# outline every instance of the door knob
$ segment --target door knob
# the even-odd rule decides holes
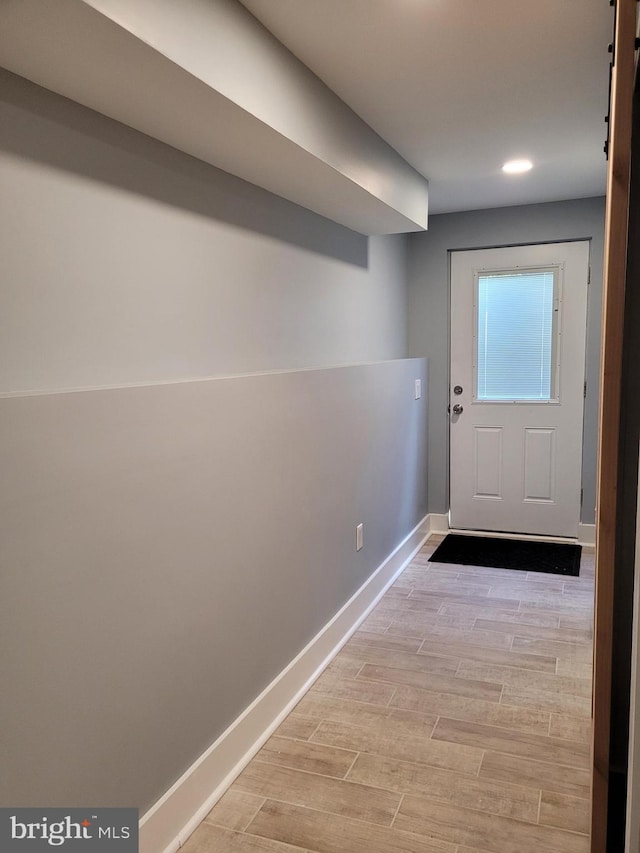
[[[463,411],[463,406],[459,404],[455,404],[452,408],[453,414],[460,415]]]

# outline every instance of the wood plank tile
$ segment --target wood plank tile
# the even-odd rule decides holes
[[[431,564],[429,558],[426,556],[417,555],[405,569],[395,583],[405,588],[413,577],[419,577],[428,570]]]
[[[288,715],[275,732],[276,736],[306,741],[313,733],[318,724],[318,720],[311,717],[306,717],[294,711]]]
[[[482,758],[482,749],[460,744],[447,743],[408,736],[402,728],[395,725],[393,720],[389,719],[384,726],[373,729],[332,721],[323,721],[313,737],[315,742],[385,756],[399,760],[429,765],[462,773],[476,775]]]
[[[405,614],[402,618],[393,618],[387,630],[387,634],[415,638],[422,640],[428,637],[434,628],[444,628],[448,627],[469,630],[473,628],[476,619],[475,615],[441,615],[437,613],[429,614],[412,614]]]
[[[558,588],[553,590],[545,589],[543,585],[527,581],[526,583],[516,584],[494,584],[488,594],[489,598],[506,598],[522,602],[523,607],[538,609],[532,605],[544,604],[548,603],[561,605],[562,610],[566,604],[567,610],[572,610],[576,604],[581,609],[593,607],[593,593],[577,592],[573,595],[564,595],[562,583],[557,584]]]
[[[454,674],[458,666],[458,659],[451,657],[446,657],[426,654],[414,654],[351,644],[347,644],[339,654],[345,658],[371,664],[428,673],[449,674]]]
[[[314,717],[319,724],[322,719],[348,723],[372,729],[384,728],[390,718],[394,720],[396,727],[401,727],[405,734],[420,738],[429,738],[436,721],[436,716],[380,706],[369,705],[349,700],[336,699],[320,695],[314,695],[308,693],[295,708],[302,708],[306,715]]]
[[[438,539],[434,533],[425,545],[424,549],[421,550],[417,556],[418,559],[422,559],[425,557],[431,558],[439,545],[443,541],[447,534],[443,533],[441,534],[437,534]]]
[[[206,822],[225,827],[232,830],[243,831],[256,814],[265,801],[265,797],[255,795],[231,788],[222,797],[205,818]]]
[[[351,660],[338,654],[325,669],[321,675],[341,677],[352,679],[357,676],[361,668],[361,664],[359,661]]]
[[[376,606],[376,610],[381,607],[393,607],[401,610],[406,609],[408,597],[413,590],[413,585],[409,582],[405,582],[400,579],[389,591],[393,590],[393,594],[389,595],[385,594]]]
[[[433,595],[424,595],[419,598],[402,600],[395,599],[388,601],[383,598],[374,611],[392,615],[397,618],[401,617],[404,613],[411,612],[419,613],[424,612],[430,612],[437,613],[439,609],[445,601],[444,597]]]
[[[428,575],[454,581],[462,580],[466,583],[472,583],[477,580],[481,585],[486,585],[487,581],[475,577],[471,577],[461,574],[461,569],[466,568],[457,564],[438,563],[430,560],[427,565],[428,569]]]
[[[580,696],[591,699],[591,680],[582,678],[530,671],[524,669],[463,660],[458,668],[457,676],[463,678],[470,678],[476,680],[486,680],[496,683],[502,683],[515,687],[530,688],[535,690],[539,689],[546,692],[557,692]]]
[[[575,591],[587,595],[594,597],[595,591],[593,579],[589,578],[584,579],[578,578],[566,578],[564,584],[563,594],[570,594]]]
[[[563,591],[563,600],[567,597],[578,597],[583,598],[587,601],[594,602],[594,583],[589,580],[581,580],[578,578],[564,578],[565,587]]]
[[[363,630],[359,630],[353,634],[348,644],[364,645],[372,647],[383,648],[411,653],[416,653],[421,645],[420,641],[415,639],[401,636],[396,636],[386,633],[382,634],[368,632]]]
[[[307,853],[304,848],[293,846],[267,838],[262,838],[233,831],[229,829],[203,822],[180,849],[181,853]]]
[[[502,688],[500,684],[481,680],[476,680],[447,675],[442,675],[431,673],[425,673],[391,667],[366,664],[361,673],[362,678],[387,682],[396,685],[406,685],[420,688],[434,692],[483,699],[490,701],[498,702],[502,693]]]
[[[426,568],[432,564],[430,559],[434,549],[423,552],[419,552],[405,569],[399,579],[401,581],[406,572],[413,572],[420,568]]]
[[[421,591],[438,594],[442,592],[448,593],[453,592],[457,595],[485,596],[489,591],[491,587],[490,583],[478,583],[480,582],[469,583],[456,577],[455,578],[431,573],[426,573],[419,578],[414,579],[412,583],[414,590],[410,597],[413,598]]]
[[[385,631],[388,627],[391,621],[391,616],[376,608],[361,624],[361,628],[370,632]]]
[[[414,559],[408,567],[403,572],[397,582],[404,588],[412,585],[415,581],[427,576],[441,577],[445,577],[449,576],[454,579],[458,575],[454,572],[447,571],[446,567],[431,562],[430,558],[424,558],[420,557]]]
[[[566,586],[567,583],[584,583],[584,580],[578,576],[578,577],[549,573],[535,572],[529,571],[525,573],[525,583],[530,584],[534,584],[538,587],[543,587],[557,591],[560,585]]]
[[[424,795],[434,800],[508,816],[536,823],[538,817],[539,793],[537,789],[503,783],[494,783],[432,767],[366,754],[360,754],[347,778],[366,784],[403,793]]]
[[[337,778],[344,778],[357,756],[356,752],[324,746],[319,744],[293,740],[272,736],[256,755],[256,760]]]
[[[431,573],[430,570],[432,564],[428,561],[419,560],[414,560],[403,572],[394,585],[410,592],[413,588],[413,584]]]
[[[428,801],[418,797],[407,795],[402,802],[394,826],[401,830],[422,835],[428,838],[463,844],[474,844],[486,849],[495,849],[520,853],[559,853],[589,853],[589,843],[587,837],[549,827],[531,824],[474,810]]]
[[[551,737],[567,738],[565,739],[590,743],[591,739],[591,730],[592,726],[590,718],[579,718],[555,713],[551,713],[549,733]]]
[[[568,643],[578,643],[591,644],[590,632],[584,629],[577,629],[553,627],[546,627],[542,625],[528,624],[522,624],[522,614],[518,613],[519,618],[518,624],[514,625],[514,620],[507,620],[488,618],[478,618],[474,628],[497,632],[502,632],[520,637],[530,637],[537,640],[552,640]],[[558,618],[552,616],[553,620]]]
[[[500,607],[506,609],[513,608],[513,599],[493,597],[490,599],[486,596],[475,594],[465,594],[456,591],[457,583],[451,583],[451,591],[447,592],[440,590],[436,593],[433,593],[422,590],[416,590],[411,596],[412,608],[417,609],[417,605],[427,607],[431,602],[440,601],[440,604],[446,604],[458,602],[462,602],[479,606],[486,604],[487,606]]]
[[[550,574],[520,572],[518,577],[514,578],[497,580],[492,583],[492,594],[501,594],[504,589],[504,597],[525,598],[527,594],[550,593],[562,594],[564,588],[565,576],[556,577]]]
[[[389,620],[385,631],[375,631],[378,633],[385,633],[391,623],[392,620],[402,620],[408,615],[418,618],[423,615],[420,611],[415,611],[406,609],[402,609],[395,606],[391,607],[385,604],[384,599],[376,610],[380,609],[380,613],[385,615]],[[429,611],[429,615],[437,615],[437,610]]]
[[[564,615],[567,611],[574,612],[587,616],[591,615],[593,608],[593,603],[589,598],[583,597],[574,597],[567,595],[562,597],[550,595],[538,597],[534,600],[529,597],[525,601],[521,599],[521,610],[532,610],[536,611],[541,610],[549,612],[557,612],[560,616]]]
[[[586,563],[579,579],[429,562],[437,540],[433,537],[351,639],[203,823],[207,836],[194,833],[192,853],[393,853],[586,853],[588,822],[593,571]]]
[[[574,661],[569,661],[561,658],[557,660],[556,673],[560,675],[583,679],[591,681],[593,672],[593,666],[592,661],[581,663]]]
[[[497,568],[463,565],[465,564],[450,564],[452,568],[457,570],[460,577],[470,581],[474,580],[483,583],[489,580],[489,582],[510,582],[517,583],[521,581],[523,576],[523,572],[519,570],[501,569]]]
[[[234,784],[235,789],[295,805],[309,807],[335,815],[339,815],[390,827],[401,798],[399,794],[381,790],[354,782],[349,782],[269,764],[254,760],[245,769]]]
[[[456,853],[456,845],[431,843],[422,838],[395,830],[320,812],[316,810],[271,801],[267,801],[249,826],[248,831],[257,836],[263,836],[294,845],[296,850],[302,847],[320,853],[406,853]],[[220,848],[225,853],[229,852],[224,848]]]
[[[590,767],[590,751],[587,744],[559,739],[478,723],[441,717],[438,721],[432,734],[432,740],[463,744],[469,746],[556,763],[567,766],[582,767]]]
[[[531,612],[514,609],[516,603],[512,602],[510,608],[506,609],[499,607],[484,607],[461,603],[443,604],[438,615],[457,615],[474,614],[478,620],[480,618],[505,622],[513,622],[517,624],[539,625],[549,627],[558,627],[560,618],[557,614],[541,612]]]
[[[496,648],[506,650],[511,649],[512,636],[503,633],[476,629],[462,629],[449,626],[433,626],[424,639],[430,641],[440,642],[444,641],[448,643],[457,642],[488,648]]]
[[[549,729],[550,716],[548,712],[510,706],[475,698],[470,698],[437,692],[432,692],[408,686],[399,686],[391,702],[391,706],[457,719],[483,723],[547,736]]]
[[[403,599],[408,597],[411,591],[411,587],[403,585],[398,581],[388,588],[383,598],[388,601],[394,599]]]
[[[466,846],[459,846],[456,853],[504,853],[504,851],[498,851],[494,849],[490,850],[487,849],[481,850],[477,848],[473,848]]]
[[[590,610],[589,612],[579,613],[563,613],[559,615],[560,628],[571,628],[587,630],[593,637],[593,627],[594,619],[593,614]]]
[[[425,563],[419,563],[417,567],[422,567],[430,576],[447,577],[451,579],[456,579],[460,576],[458,574],[459,566],[434,562],[430,559]]]
[[[590,698],[578,696],[560,692],[546,692],[536,687],[528,688],[514,687],[510,685],[505,685],[500,703],[544,711],[561,713],[581,717],[589,718],[591,714],[591,702]]]
[[[499,851],[494,849],[490,850],[485,849],[481,850],[478,848],[473,848],[466,846],[459,846],[456,853],[504,853],[504,851]]]
[[[552,656],[580,663],[585,663],[590,661],[592,657],[592,651],[589,644],[581,644],[528,637],[515,636],[512,645],[512,650],[519,652],[529,652],[535,654],[539,654]]]
[[[590,794],[590,771],[586,769],[554,764],[507,754],[486,751],[482,761],[479,777],[525,785],[584,798],[588,798]]]
[[[419,655],[425,654],[436,655],[449,655],[464,660],[478,661],[536,671],[555,673],[556,661],[555,657],[506,651],[475,646],[469,643],[451,642],[439,642],[428,639],[423,642]]]
[[[426,573],[433,574],[434,572],[443,575],[450,575],[454,579],[457,574],[457,567],[447,563],[434,563],[431,558],[433,551],[428,554],[419,555],[413,559],[398,579],[400,583],[406,583],[405,578],[409,578],[415,575],[419,577]]]
[[[588,800],[572,797],[554,792],[542,791],[540,810],[539,823],[579,833],[588,834],[590,830],[590,804]]]
[[[374,681],[367,681],[363,679],[351,679],[339,678],[323,675],[316,681],[311,689],[310,693],[319,693],[337,698],[351,699],[372,704],[387,705],[393,694],[394,690],[392,686]]]

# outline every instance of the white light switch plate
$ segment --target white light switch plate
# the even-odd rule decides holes
[[[421,398],[421,380],[416,378],[415,383],[415,398],[416,400]]]

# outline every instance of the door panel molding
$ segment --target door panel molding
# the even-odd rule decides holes
[[[473,497],[479,499],[502,500],[502,441],[503,431],[501,427],[483,427],[474,428],[474,459],[475,485]]]
[[[555,456],[556,430],[552,428],[525,428],[524,445],[524,489],[523,500],[549,503],[553,503],[555,499]]]

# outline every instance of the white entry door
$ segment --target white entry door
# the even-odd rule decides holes
[[[454,528],[577,537],[580,512],[586,313],[589,260],[589,242],[571,242],[451,253],[450,523]]]

